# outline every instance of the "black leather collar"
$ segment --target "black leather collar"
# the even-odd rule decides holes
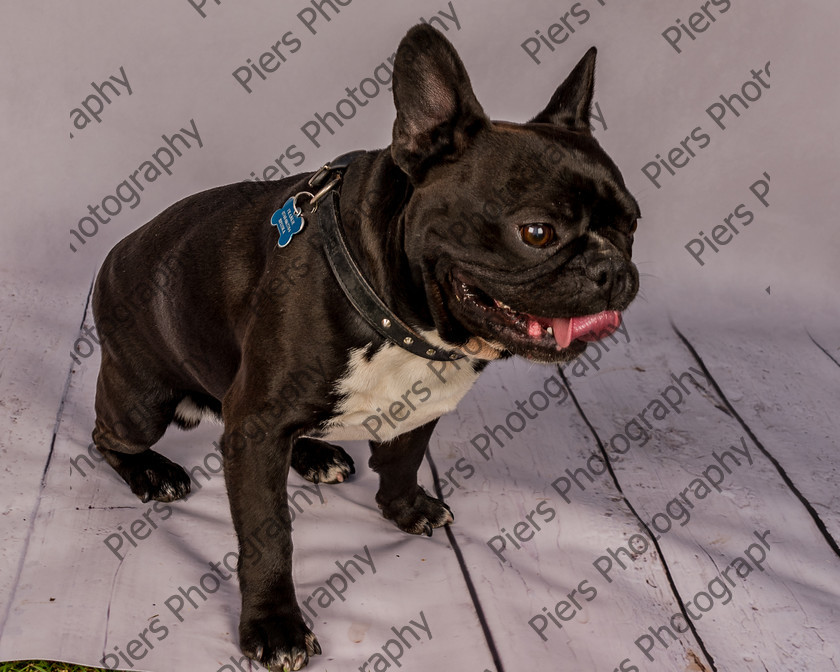
[[[343,171],[361,152],[352,152],[339,157],[316,173],[322,181],[332,185],[327,192],[318,194],[318,202],[323,198],[323,203],[316,202],[313,214],[318,216],[324,239],[324,247],[331,269],[342,290],[354,307],[373,329],[386,339],[417,356],[430,360],[451,361],[463,358],[463,354],[433,345],[397,317],[378,296],[362,274],[349,249],[340,223],[339,210],[339,194],[335,188]],[[310,186],[318,187],[317,183]]]

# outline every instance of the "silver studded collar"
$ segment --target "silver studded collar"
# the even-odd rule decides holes
[[[319,201],[323,198],[323,207],[315,208],[318,212],[318,221],[324,236],[324,248],[332,271],[342,290],[354,307],[373,329],[389,341],[418,356],[429,360],[448,361],[461,359],[466,356],[458,352],[436,346],[428,341],[397,317],[379,297],[363,276],[348,247],[340,222],[338,211],[339,196],[335,188],[340,181],[342,172],[359,153],[354,152],[339,158],[323,167],[315,176],[327,185],[318,194]],[[309,183],[314,189],[321,185]]]

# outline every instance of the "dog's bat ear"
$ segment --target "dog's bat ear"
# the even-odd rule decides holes
[[[490,123],[474,94],[465,68],[453,46],[440,32],[424,23],[412,28],[400,43],[394,64],[393,89],[396,111],[391,152],[395,163],[416,182],[420,181],[431,163],[459,156],[475,134]]]
[[[565,127],[575,131],[590,133],[590,112],[594,89],[595,62],[597,50],[593,45],[586,53],[561,85],[556,90],[546,108],[533,119],[531,123],[549,123]]]

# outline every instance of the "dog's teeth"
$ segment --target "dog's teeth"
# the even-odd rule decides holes
[[[548,326],[546,330],[549,335],[554,336],[553,326]]]

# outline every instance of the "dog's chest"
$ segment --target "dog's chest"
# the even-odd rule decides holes
[[[331,440],[363,440],[386,441],[453,410],[479,376],[468,360],[442,362],[422,359],[394,345],[389,344],[382,347],[369,359],[364,356],[364,350],[359,349],[352,351],[347,372],[336,384],[336,390],[342,397],[334,416],[323,428],[325,438]]]

